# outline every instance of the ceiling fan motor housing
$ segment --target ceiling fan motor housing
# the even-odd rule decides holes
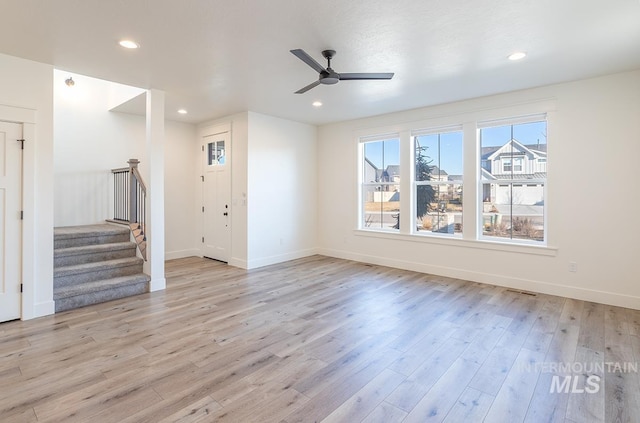
[[[340,76],[330,68],[327,68],[327,71],[324,71],[320,73],[319,79],[322,84],[329,85],[335,84],[340,80]]]

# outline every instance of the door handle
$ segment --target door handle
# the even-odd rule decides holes
[[[228,216],[228,212],[224,212],[223,214],[224,216]]]

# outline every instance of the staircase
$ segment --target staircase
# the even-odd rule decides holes
[[[105,224],[97,225],[62,227],[54,229],[54,291],[55,311],[59,312],[72,309],[148,292],[149,276],[143,273],[143,259],[136,256],[136,243],[130,242],[129,227]]]

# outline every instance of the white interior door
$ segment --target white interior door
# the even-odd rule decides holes
[[[22,145],[18,140],[22,138],[22,125],[13,123],[0,122],[0,321],[5,321],[20,318],[21,312],[21,296],[20,292],[21,278],[21,205],[22,185],[21,181],[22,173]]]
[[[204,136],[202,145],[203,184],[203,227],[204,231],[202,240],[203,250],[203,256],[225,262],[229,262],[231,242],[231,200],[230,157],[230,142],[229,131],[218,134]]]

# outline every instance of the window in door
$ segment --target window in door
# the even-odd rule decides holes
[[[208,143],[207,147],[208,155],[208,165],[213,166],[224,165],[226,160],[225,153],[225,143],[224,139],[219,141],[215,141]]]

